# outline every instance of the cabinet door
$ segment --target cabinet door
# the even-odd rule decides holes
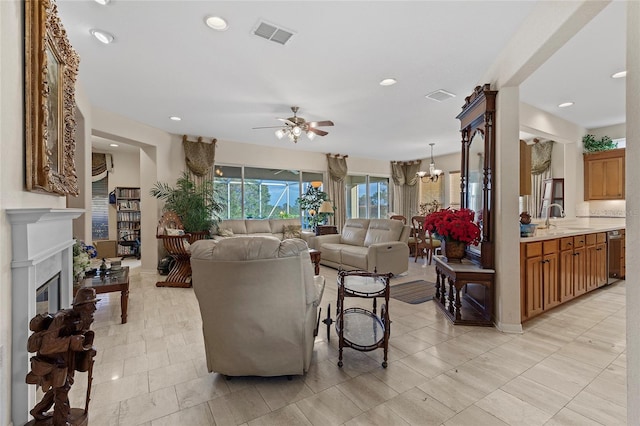
[[[529,319],[539,314],[543,311],[542,264],[543,259],[540,255],[535,257],[527,258],[525,266],[526,270],[525,278],[524,311],[524,319]]]
[[[625,185],[624,177],[625,157],[624,149],[619,149],[590,154],[585,154],[584,161],[585,191],[585,200],[624,199],[625,197],[624,189]]]
[[[579,248],[575,248],[573,252],[573,271],[574,291],[574,295],[577,296],[586,293],[587,289],[586,284],[586,254],[585,247],[581,247]]]
[[[560,254],[560,268],[559,273],[560,295],[561,302],[565,302],[575,297],[573,275],[574,277],[573,265],[574,261],[573,250],[563,250]]]
[[[560,289],[558,276],[559,258],[558,252],[552,254],[548,254],[543,257],[542,264],[542,271],[543,293],[544,298],[543,301],[543,309],[548,309],[560,304]]]

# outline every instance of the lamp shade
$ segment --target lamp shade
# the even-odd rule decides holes
[[[322,186],[322,181],[311,181],[310,184],[313,188],[318,188]]]
[[[320,213],[326,213],[333,214],[334,212],[333,205],[328,201],[323,201],[318,211]]]

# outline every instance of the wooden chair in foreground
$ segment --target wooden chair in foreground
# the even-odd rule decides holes
[[[165,212],[162,216],[158,224],[156,237],[162,240],[165,249],[171,257],[176,260],[165,281],[158,281],[155,286],[162,287],[191,287],[191,275],[190,254],[189,247],[191,242],[192,235],[184,232],[184,228],[180,219],[175,212]]]
[[[428,264],[431,265],[434,250],[441,246],[441,242],[437,239],[433,239],[432,235],[424,229],[425,216],[413,216],[411,220],[413,229],[414,262],[417,262],[418,254],[422,260],[426,253]]]

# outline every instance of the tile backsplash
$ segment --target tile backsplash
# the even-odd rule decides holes
[[[592,201],[579,203],[576,207],[576,217],[608,217],[621,218],[626,217],[626,204],[625,200],[611,200],[609,201]]]

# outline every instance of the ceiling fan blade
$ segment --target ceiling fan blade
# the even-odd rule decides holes
[[[276,118],[279,120],[287,124],[287,125],[294,126],[297,124],[295,123],[289,119],[280,118]]]
[[[310,122],[307,124],[311,127],[333,126],[334,126],[334,123],[333,122],[329,120],[324,120],[326,121],[318,121]]]
[[[308,127],[308,129],[307,130],[320,136],[324,136],[328,134],[328,132],[318,129],[312,127]]]
[[[251,129],[259,129],[276,128],[281,128],[284,126],[262,126],[260,127],[254,127]]]

